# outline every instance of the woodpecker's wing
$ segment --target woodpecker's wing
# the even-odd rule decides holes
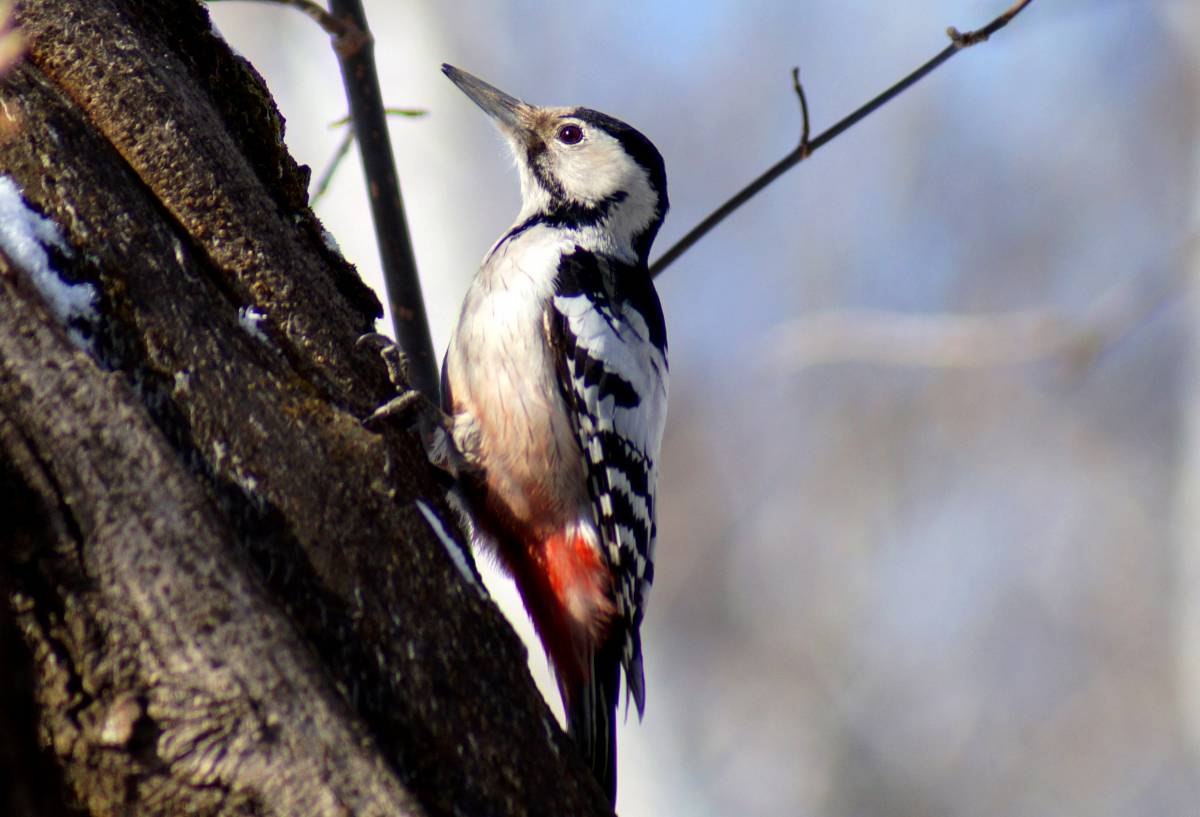
[[[616,611],[615,631],[623,640],[622,658],[627,686],[641,716],[644,708],[644,682],[639,631],[647,592],[653,578],[656,468],[666,415],[668,372],[665,326],[660,303],[646,268],[619,262],[578,248],[562,257],[555,282],[555,294],[547,312],[547,331],[557,358],[559,381],[584,456],[594,517],[613,576]]]

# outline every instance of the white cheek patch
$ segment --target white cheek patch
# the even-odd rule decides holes
[[[552,148],[553,171],[561,183],[567,196],[585,205],[597,206],[606,201],[607,211],[603,222],[580,228],[581,244],[595,251],[633,261],[633,240],[659,217],[659,195],[652,187],[647,171],[633,160],[617,140],[597,128],[588,128],[585,142],[573,147],[559,145]]]
[[[556,176],[560,179],[568,195],[588,204],[597,204],[616,191],[628,189],[632,170],[640,170],[629,158],[618,141],[597,128],[588,128],[585,142],[575,146],[555,146],[552,151]]]

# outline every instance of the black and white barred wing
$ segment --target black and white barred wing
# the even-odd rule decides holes
[[[594,516],[615,580],[614,592],[618,627],[625,632],[622,659],[629,691],[640,713],[644,710],[644,683],[639,632],[647,593],[653,578],[657,462],[666,418],[668,374],[665,328],[660,304],[645,267],[618,266],[579,249],[562,259],[548,322],[551,343],[557,354],[560,384],[584,455]],[[618,287],[623,297],[610,295]]]

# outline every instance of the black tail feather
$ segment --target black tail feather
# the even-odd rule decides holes
[[[593,773],[608,797],[610,804],[615,803],[616,789],[616,714],[619,699],[620,663],[620,645],[610,645],[593,655],[590,682],[564,696],[566,705],[567,731],[592,769]]]

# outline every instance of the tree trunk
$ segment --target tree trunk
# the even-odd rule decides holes
[[[477,582],[460,530],[414,436],[397,426],[368,431],[359,420],[390,394],[381,361],[353,343],[373,326],[379,302],[333,249],[306,203],[307,175],[282,148],[282,122],[258,75],[213,34],[204,9],[189,0],[26,0],[17,17],[28,43],[27,59],[0,79],[0,174],[17,182],[29,207],[57,225],[66,249],[45,241],[51,265],[68,282],[95,286],[97,318],[65,322],[21,252],[0,254],[0,603],[0,812],[7,814],[582,815],[610,813],[601,793],[534,688],[521,644]],[[249,306],[264,318],[238,317]]]

